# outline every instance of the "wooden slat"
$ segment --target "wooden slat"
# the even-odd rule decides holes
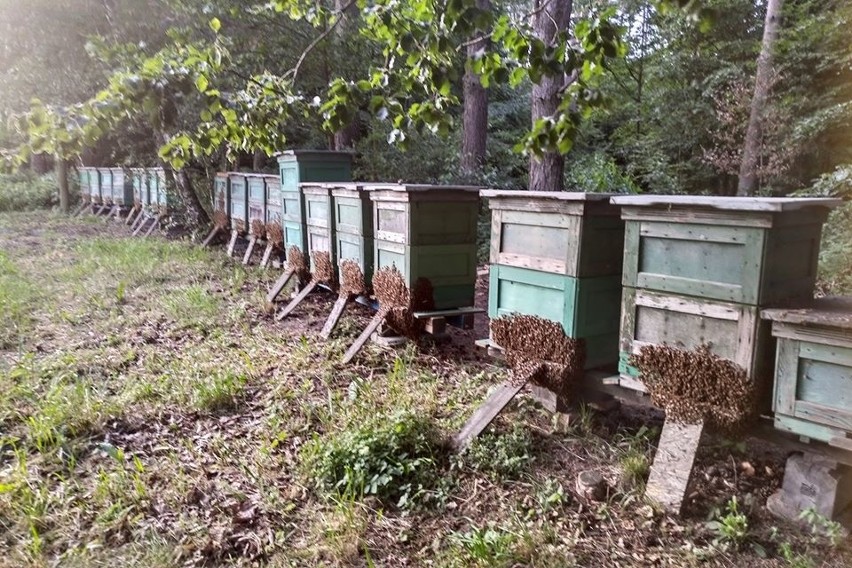
[[[136,217],[140,212],[141,214],[141,210],[135,208],[131,208],[126,218],[125,219],[125,225],[130,225],[135,221]]]
[[[461,451],[469,445],[475,438],[481,434],[496,417],[521,390],[526,385],[526,381],[517,381],[513,383],[505,382],[499,385],[483,403],[477,409],[458,434],[453,438],[452,445],[457,451]]]
[[[852,380],[852,337],[849,337],[849,342],[847,346],[831,346],[822,344],[806,343],[801,343],[799,353],[800,358],[807,359],[848,367],[850,374],[850,380]]]
[[[231,233],[231,238],[227,247],[227,254],[228,258],[233,257],[234,251],[236,244],[237,239],[239,235],[238,231],[235,228]]]
[[[249,242],[242,261],[242,265],[247,265],[250,263],[252,255],[254,251],[254,248],[257,242],[257,238],[253,235],[249,238]]]
[[[202,247],[206,248],[209,247],[213,240],[220,231],[220,227],[213,227],[208,235],[202,243]]]
[[[146,238],[152,234],[155,229],[159,226],[161,217],[159,215],[155,217],[151,225],[147,231],[147,232],[142,236]]]
[[[260,265],[263,268],[268,268],[269,264],[274,247],[271,243],[267,243],[264,253],[261,260]]]
[[[352,299],[351,295],[341,294],[338,297],[319,335],[324,339],[328,339],[332,333],[342,316],[348,303]]]
[[[414,312],[412,313],[413,317],[417,319],[424,319],[434,317],[448,317],[460,315],[485,313],[485,310],[481,308],[470,307],[457,308],[459,309]]]
[[[776,354],[776,368],[775,373],[773,411],[793,416],[796,394],[796,389],[798,378],[798,356],[799,344],[797,340],[781,339],[778,343]]]
[[[683,502],[692,473],[693,466],[704,428],[703,423],[691,425],[678,423],[666,418],[662,431],[646,488],[646,495],[673,513],[680,514]]]
[[[635,285],[641,289],[648,289],[687,295],[695,297],[710,298],[720,300],[739,302],[743,300],[744,289],[741,285],[688,278],[666,274],[638,273]]]
[[[318,282],[312,279],[299,293],[295,298],[276,315],[276,320],[280,321],[287,317],[317,286]]]
[[[748,232],[742,229],[721,228],[709,225],[687,225],[670,222],[656,222],[654,223],[642,223],[640,229],[640,236],[645,237],[702,242],[738,244],[745,244]]]
[[[142,230],[150,219],[150,217],[143,217],[141,221],[134,231],[133,230],[132,236],[137,236]]]
[[[757,331],[759,320],[758,309],[750,306],[742,306],[740,309],[740,316],[737,329],[738,336],[736,352],[734,361],[750,374],[753,367],[757,338]]]
[[[796,401],[794,416],[800,418],[809,420],[817,423],[836,427],[848,432],[852,432],[852,411],[833,408],[823,405],[802,401]]]
[[[270,303],[274,302],[286,286],[295,273],[293,269],[288,269],[279,276],[275,283],[266,296],[266,301]]]
[[[372,334],[377,330],[384,320],[387,312],[381,310],[375,314],[359,337],[346,352],[342,361],[344,365],[347,364],[353,360],[354,358],[367,342]]]
[[[674,296],[654,293],[643,290],[636,290],[635,305],[713,318],[732,321],[737,321],[740,316],[739,305],[729,304],[713,301],[706,301],[678,296]]]
[[[831,346],[845,347],[849,345],[850,337],[848,330],[809,327],[775,321],[772,326],[772,334],[777,337],[781,337]]]

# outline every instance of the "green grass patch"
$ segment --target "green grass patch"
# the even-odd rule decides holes
[[[10,349],[17,346],[24,335],[32,326],[32,314],[34,307],[40,296],[38,287],[24,275],[4,251],[0,250],[0,350]]]
[[[11,174],[0,174],[0,212],[10,212],[31,211],[53,207],[58,204],[58,187],[55,177],[51,174],[41,176],[26,172]],[[77,199],[72,195],[72,200]]]

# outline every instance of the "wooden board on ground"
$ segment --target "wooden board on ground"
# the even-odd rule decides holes
[[[132,225],[136,218],[138,213],[140,213],[140,211],[134,208],[131,208],[125,220],[124,224],[127,225]]]
[[[341,294],[336,301],[331,312],[324,325],[319,335],[324,339],[328,339],[342,316],[348,303],[352,300],[351,295]]]
[[[704,429],[704,424],[681,424],[667,419],[664,424],[646,488],[646,495],[674,514],[680,513],[692,472],[694,462]]]
[[[205,239],[202,243],[203,248],[209,247],[213,240],[218,234],[221,229],[220,227],[213,227],[213,228]]]
[[[264,251],[260,264],[260,266],[264,268],[268,267],[274,247],[271,243],[268,243]]]
[[[452,444],[454,449],[460,451],[467,447],[476,437],[480,435],[495,418],[522,389],[528,382],[518,380],[513,383],[508,382],[501,383],[474,413],[461,430],[453,439]]]
[[[238,236],[238,231],[233,230],[231,234],[231,238],[228,245],[227,250],[227,257],[233,257],[235,247]]]
[[[296,271],[289,269],[282,273],[268,293],[266,299],[267,303],[272,303],[280,294],[294,275]]]
[[[153,221],[151,225],[147,231],[143,236],[143,237],[147,237],[151,235],[155,229],[159,226],[160,222],[160,216],[156,216]]]
[[[137,236],[142,230],[146,224],[149,219],[148,217],[145,217],[143,215],[141,221],[132,232],[132,236]]]
[[[386,315],[385,311],[379,311],[373,317],[365,329],[355,342],[347,351],[342,361],[345,365],[352,361],[357,354],[363,347],[372,335],[379,327],[384,320]]]
[[[255,236],[251,236],[245,253],[242,262],[243,265],[249,265],[255,246],[257,242],[257,238]]]
[[[318,284],[317,280],[311,280],[307,286],[302,290],[299,293],[283,310],[276,315],[276,320],[279,321],[284,319],[315,289]]]

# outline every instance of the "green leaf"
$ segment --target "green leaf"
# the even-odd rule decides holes
[[[207,88],[209,85],[209,81],[205,75],[199,75],[196,79],[195,84],[198,90],[203,93],[206,92]]]
[[[219,19],[215,17],[210,20],[209,25],[212,30],[216,33],[218,33],[221,27],[221,23]]]

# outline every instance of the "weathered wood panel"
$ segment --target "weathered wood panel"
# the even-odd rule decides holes
[[[248,193],[248,186],[246,176],[232,171],[229,175],[231,190],[231,209],[230,213],[232,229],[235,229],[242,233],[247,231],[248,227],[249,212]]]

